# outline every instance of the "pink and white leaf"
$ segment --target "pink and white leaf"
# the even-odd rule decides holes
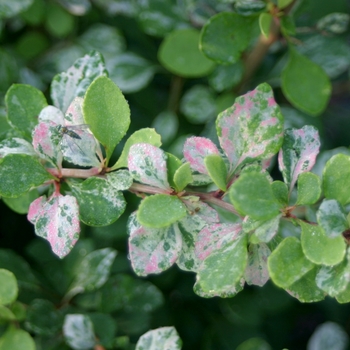
[[[196,256],[199,260],[203,261],[210,255],[221,249],[226,245],[230,243],[236,239],[241,231],[243,227],[239,224],[234,224],[219,223],[211,225],[205,226],[198,235],[197,240],[195,244],[195,252]]]
[[[189,162],[192,169],[200,173],[208,175],[208,172],[205,166],[204,160],[206,156],[213,154],[219,154],[219,151],[214,143],[209,139],[202,137],[190,137],[185,141],[183,152],[185,159]]]
[[[38,236],[45,238],[49,242],[54,253],[61,258],[65,256],[71,251],[79,237],[80,230],[79,213],[79,209],[77,201],[75,197],[68,195],[64,196],[58,193],[54,193],[50,198],[40,197],[33,202],[30,206],[28,214],[28,218],[35,226],[35,231]]]
[[[57,127],[57,123],[46,121],[48,122],[40,122],[35,128],[32,135],[33,139],[33,146],[37,154],[42,158],[56,166],[57,168],[61,168],[62,160],[62,153],[59,145],[61,138],[55,130]]]
[[[177,225],[173,225],[160,229],[146,228],[140,225],[137,221],[135,212],[130,216],[128,225],[129,237],[129,254],[133,269],[138,276],[145,276],[152,273],[160,273],[171,267],[176,261],[180,252],[182,244],[182,237]]]
[[[219,114],[216,124],[220,144],[227,156],[230,164],[230,173],[232,174],[240,165],[258,160],[263,160],[268,159],[278,152],[282,144],[283,138],[283,117],[277,104],[274,99],[272,89],[268,84],[264,83],[259,85],[255,90],[249,92],[244,95],[237,98],[233,106]]]
[[[64,116],[61,110],[56,107],[50,105],[41,110],[41,111],[38,117],[39,123],[42,122],[53,122],[59,125],[63,125],[64,123]]]
[[[281,171],[285,182],[289,187],[289,192],[291,192],[297,180],[298,176],[302,173],[310,171],[314,165],[320,148],[320,140],[318,132],[313,126],[307,125],[300,129],[295,129],[293,128],[285,130],[284,142],[278,156],[278,160],[280,171]]]
[[[247,284],[252,285],[256,285],[262,287],[269,279],[269,274],[267,264],[267,260],[271,252],[268,246],[264,243],[260,243],[258,244],[250,244],[248,251],[248,260],[246,269],[244,275],[245,281],[246,279]]]
[[[78,125],[83,124],[85,123],[83,115],[82,107],[84,99],[81,97],[75,97],[69,106],[66,112],[64,117],[66,126],[73,125]]]
[[[135,180],[141,183],[166,190],[171,190],[170,186],[167,179],[167,168],[166,161],[167,157],[164,151],[152,145],[145,143],[139,143],[131,146],[128,157],[128,167],[131,174]]]

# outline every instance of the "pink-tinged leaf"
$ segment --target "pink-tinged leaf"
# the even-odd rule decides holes
[[[128,158],[128,167],[131,174],[136,181],[155,187],[167,190],[171,190],[170,186],[167,179],[167,168],[166,161],[167,157],[165,152],[155,146],[145,143],[138,143],[140,144],[135,144],[130,147]]]
[[[41,212],[46,202],[46,196],[41,196],[33,201],[30,205],[27,216],[28,221],[30,221],[34,225]]]
[[[267,261],[268,257],[271,253],[269,247],[264,243],[257,244],[250,244],[248,251],[248,261],[244,276],[245,279],[248,285],[257,285],[261,287],[269,280],[269,275],[267,265]]]
[[[198,259],[203,261],[209,256],[222,248],[233,241],[237,238],[242,229],[241,224],[233,224],[219,223],[204,227],[198,235],[197,240],[195,244],[195,253]]]
[[[237,98],[233,106],[219,114],[216,123],[220,144],[227,156],[230,163],[230,173],[232,174],[240,165],[258,160],[268,159],[278,152],[282,144],[283,136],[283,117],[277,104],[274,99],[272,88],[265,83],[260,85],[254,90],[242,96]]]
[[[181,234],[176,224],[163,228],[157,229],[144,227],[139,224],[136,218],[136,214],[134,212],[130,217],[128,222],[129,242],[129,254],[133,269],[138,276],[145,276],[152,273],[161,273],[173,265],[177,259],[181,249],[182,243],[182,239]]]
[[[32,145],[27,141],[23,139],[19,138],[12,138],[10,139],[6,139],[0,142],[0,158],[2,158],[9,154],[25,154],[33,156],[37,156],[34,150]]]
[[[64,117],[66,126],[73,125],[78,125],[83,124],[85,123],[83,115],[82,107],[84,99],[81,97],[75,97],[69,106],[66,112]]]
[[[200,173],[208,175],[208,172],[205,165],[204,160],[206,156],[213,154],[218,154],[219,156],[219,151],[214,143],[209,139],[202,137],[192,137],[187,139],[185,143],[183,152],[185,159],[189,162],[192,169]]]
[[[193,215],[197,216],[201,219],[207,224],[214,224],[219,222],[220,220],[218,212],[207,204],[198,200],[191,200],[191,198],[188,199],[190,200],[185,200],[184,202],[190,213],[193,217]],[[193,198],[197,198],[199,197],[195,197]]]
[[[75,197],[68,195],[64,196],[58,193],[54,193],[50,198],[40,197],[33,202],[30,206],[28,214],[28,218],[35,226],[35,231],[37,235],[48,240],[54,253],[62,258],[70,252],[78,239],[80,231],[79,212],[78,204]]]
[[[58,126],[53,122],[48,121],[46,122],[40,122],[35,128],[32,135],[33,139],[33,146],[38,155],[58,168],[61,168],[62,160],[62,153],[59,146],[60,138],[57,132],[51,132]]]
[[[38,121],[41,122],[53,122],[60,125],[60,124],[64,124],[64,116],[61,110],[60,110],[56,107],[50,105],[41,110],[41,111],[38,117]]]
[[[293,128],[285,130],[284,141],[278,157],[279,168],[282,173],[285,182],[289,187],[289,193],[291,192],[300,174],[311,170],[315,163],[318,152],[319,154],[320,142],[318,131],[313,126],[307,125],[300,129],[295,129]]]
[[[198,201],[190,202],[189,199],[186,203],[187,208],[189,211],[189,215],[179,221],[178,224],[182,237],[183,242],[181,251],[178,258],[177,263],[180,269],[187,271],[197,271],[201,261],[196,257],[194,249],[198,234],[207,224],[219,223],[219,216],[216,211],[205,203]]]

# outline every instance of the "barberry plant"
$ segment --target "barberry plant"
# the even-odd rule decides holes
[[[347,272],[348,265],[346,233],[349,227],[345,205],[350,201],[350,196],[343,187],[347,177],[348,156],[340,154],[331,158],[325,166],[322,179],[312,172],[320,146],[319,134],[313,126],[283,130],[283,115],[275,101],[271,87],[265,83],[237,98],[232,106],[219,114],[215,122],[219,146],[206,137],[189,137],[184,144],[182,160],[160,148],[161,138],[154,129],[141,129],[129,137],[116,164],[110,164],[111,155],[127,131],[130,123],[130,112],[128,104],[119,88],[109,79],[100,54],[93,52],[77,61],[67,72],[56,75],[51,86],[51,95],[54,105],[48,105],[42,94],[32,86],[18,84],[11,87],[5,97],[9,119],[16,130],[25,136],[6,139],[1,143],[0,192],[3,197],[26,197],[34,187],[40,195],[29,205],[28,220],[34,224],[36,234],[48,240],[54,253],[62,258],[69,253],[79,238],[80,222],[94,226],[106,226],[117,220],[124,211],[126,204],[122,191],[131,191],[142,198],[137,211],[128,220],[129,254],[134,271],[141,276],[164,271],[176,263],[180,269],[194,272],[198,276],[193,290],[202,297],[233,297],[247,284],[262,286],[270,279],[301,301],[310,302],[321,300],[328,294],[345,303],[349,298]],[[281,221],[289,221],[300,228],[300,235],[286,236],[279,229]],[[267,169],[276,154],[283,181],[273,181]],[[303,212],[311,205],[315,214],[313,221]],[[227,211],[230,215],[225,221],[220,218],[219,211]]]
[[[19,261],[15,275],[8,269],[0,269],[0,320],[11,324],[0,336],[0,350],[26,346],[27,350],[46,348],[58,349],[64,342],[74,349],[130,348],[129,339],[115,336],[117,324],[109,313],[120,311],[134,313],[139,310],[130,302],[145,298],[144,317],[163,303],[160,291],[149,282],[136,280],[125,274],[110,275],[117,257],[117,251],[111,247],[93,250],[87,241],[80,242],[79,237],[85,226],[102,227],[111,225],[121,218],[130,199],[139,206],[127,219],[128,255],[133,270],[139,277],[160,274],[174,265],[195,275],[194,292],[202,298],[233,298],[247,286],[264,286],[269,280],[301,302],[318,302],[328,296],[340,303],[350,302],[349,250],[350,234],[350,156],[348,151],[334,151],[315,165],[321,146],[319,132],[314,125],[292,125],[284,116],[292,113],[290,107],[281,107],[275,102],[281,100],[303,113],[316,117],[325,111],[332,94],[331,79],[338,78],[349,66],[350,51],[341,36],[346,33],[350,16],[344,12],[329,13],[311,27],[298,29],[297,15],[303,12],[303,1],[282,0],[270,1],[231,0],[210,4],[210,15],[205,12],[209,7],[194,3],[166,8],[159,1],[131,2],[122,6],[129,17],[141,11],[137,21],[147,35],[164,37],[156,54],[161,68],[126,50],[120,35],[101,23],[79,37],[79,57],[71,67],[53,77],[47,96],[32,84],[14,83],[4,94],[8,129],[0,141],[0,196],[9,207],[26,214],[37,235],[48,241],[54,254],[66,262],[63,268],[72,272],[68,277],[46,275],[60,299],[58,303],[39,289],[40,282],[21,258],[8,251],[1,250],[0,268],[10,261]],[[126,97],[148,85],[156,72],[165,70],[173,75],[172,90],[168,108],[156,118],[155,128],[147,127],[131,132],[133,114]],[[207,136],[188,136],[183,140],[181,154],[162,149],[162,142],[175,136],[163,126],[169,123],[175,129],[178,110],[193,124],[207,124]],[[135,349],[181,348],[181,341],[174,327],[164,327],[146,333],[138,341]],[[260,79],[257,70],[268,50],[279,51],[279,45],[284,50],[277,65]],[[30,0],[6,6],[0,4],[0,15],[11,17],[30,7]],[[91,2],[61,1],[70,13],[87,13]],[[37,297],[28,301],[28,309],[19,301],[17,280]],[[190,86],[180,100],[183,79],[201,79],[207,76],[210,88],[202,84]],[[318,52],[333,44],[342,52],[340,60],[335,54],[323,62]],[[113,52],[94,41],[103,35],[119,45]],[[314,342],[330,331],[342,338],[342,331],[328,323]],[[113,1],[102,2],[95,0],[96,5],[107,11],[113,10]],[[29,333],[14,326],[16,322],[24,322],[27,330],[35,335],[36,345]],[[47,26],[52,35],[62,35],[49,20]],[[54,5],[49,12],[69,21]],[[217,108],[212,89],[220,94]],[[124,293],[129,292],[132,300],[125,300]],[[49,258],[37,257],[42,265]],[[298,30],[308,34],[300,37]],[[86,252],[80,255],[76,247]],[[24,12],[24,19],[32,16]]]

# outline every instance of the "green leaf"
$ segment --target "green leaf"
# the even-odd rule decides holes
[[[319,198],[321,194],[321,180],[317,175],[310,172],[302,173],[298,176],[298,195],[296,205],[310,205],[316,203]]]
[[[265,175],[257,172],[251,173],[244,173],[238,180],[234,182],[230,189],[230,199],[235,208],[244,215],[247,215],[257,220],[267,220],[278,215],[280,206],[272,191],[270,182],[268,180]]]
[[[317,220],[319,224],[323,229],[325,233],[328,237],[332,238],[340,236],[343,232],[349,228],[349,225],[347,221],[347,217],[345,212],[342,206],[335,200],[329,200],[325,199],[321,204],[317,212]]]
[[[285,207],[288,203],[288,188],[286,184],[284,182],[280,181],[274,181],[273,183],[272,181],[271,188],[273,193],[275,197],[279,202],[281,204]]]
[[[73,349],[86,350],[93,348],[96,343],[94,331],[93,324],[88,316],[80,314],[67,314],[64,320],[63,331],[64,337],[69,346],[71,346]]]
[[[205,57],[198,48],[200,33],[194,29],[182,29],[174,31],[166,37],[159,48],[158,57],[159,60],[164,67],[174,74],[184,77],[192,78],[205,76],[210,73],[214,66],[214,63]]]
[[[289,54],[290,54],[288,63],[282,73],[282,91],[291,104],[297,108],[305,112],[315,116],[319,115],[326,109],[331,93],[331,84],[329,78],[321,67],[314,63],[304,56],[298,53],[294,48],[290,47]]]
[[[12,321],[16,321],[16,318],[14,314],[8,307],[1,305],[0,306],[0,322],[2,323]]]
[[[107,73],[103,58],[100,53],[93,51],[88,54],[76,60],[72,66],[65,72],[55,75],[51,84],[51,96],[54,106],[61,110],[64,114],[75,97],[83,97],[85,94],[87,89],[94,79],[102,75],[106,75]],[[65,57],[61,58],[65,60]]]
[[[47,336],[52,336],[56,333],[62,328],[63,322],[63,318],[62,316],[53,303],[48,300],[44,299],[34,299],[27,308],[26,327],[27,329],[38,335]]]
[[[254,35],[254,31],[256,22],[255,18],[243,16],[232,12],[223,12],[212,16],[202,29],[200,41],[200,47],[203,53],[209,58],[220,64],[232,64],[238,61],[242,52],[247,48]]]
[[[32,188],[40,185],[47,181],[54,179],[43,167],[39,161],[39,160],[30,156],[22,154],[11,154],[0,160],[0,195],[7,197],[17,197],[27,192]]]
[[[322,266],[317,275],[316,280],[317,286],[326,292],[333,297],[345,291],[348,287],[350,282],[350,278],[349,271],[350,265],[348,257],[339,264],[334,266]]]
[[[216,154],[212,154],[205,157],[204,162],[209,175],[218,188],[225,192],[227,188],[227,168],[225,163],[221,156]]]
[[[174,177],[177,170],[181,167],[182,163],[181,160],[174,155],[166,152],[166,156],[167,178],[169,183],[171,187],[176,188],[176,185],[174,181]]]
[[[141,310],[150,313],[160,307],[164,302],[164,298],[162,293],[156,286],[149,282],[131,276],[126,274],[118,274],[110,277],[108,280],[99,290],[100,297],[98,307],[101,312],[110,313],[117,311],[139,312]],[[127,294],[128,298],[124,298]]]
[[[296,31],[296,27],[295,24],[294,19],[292,16],[288,15],[284,15],[281,19],[281,30],[282,34],[286,37],[293,35],[295,35]]]
[[[309,340],[307,345],[307,349],[312,350],[327,350],[331,349],[334,350],[342,350],[347,348],[349,343],[349,337],[347,333],[339,324],[332,322],[325,322],[317,327]]]
[[[156,66],[142,57],[131,52],[120,53],[111,58],[107,62],[107,66],[109,73],[110,79],[113,80],[124,93],[131,93],[136,92],[144,88],[150,83],[159,67]]]
[[[301,278],[294,283],[288,287],[288,293],[300,301],[304,303],[318,302],[325,299],[326,293],[319,288],[316,284],[315,278],[318,271],[318,267],[315,267]]]
[[[259,24],[260,30],[262,34],[266,38],[268,38],[270,33],[270,28],[273,17],[272,16],[270,13],[261,13],[259,17]]]
[[[210,86],[218,92],[221,92],[225,90],[231,89],[238,84],[241,80],[243,76],[244,70],[244,65],[240,60],[235,63],[230,65],[217,65],[212,73],[209,77],[209,82]],[[225,109],[232,105],[233,102],[228,105]],[[233,96],[230,91],[230,97],[233,98]],[[224,109],[219,109],[220,112]]]
[[[250,217],[244,221],[243,226],[245,232],[255,230],[253,234],[250,237],[250,242],[253,243],[268,242],[277,234],[281,217],[282,217],[282,213],[266,221],[254,220]]]
[[[53,3],[49,3],[46,10],[45,22],[45,26],[48,32],[52,35],[58,38],[62,38],[65,37],[73,31],[74,27],[74,17],[69,13],[63,9],[60,5]]]
[[[130,111],[128,103],[119,88],[108,78],[104,76],[100,76],[91,83],[86,93],[83,106],[84,119],[95,136],[106,149],[107,160],[110,158],[116,146],[128,130],[130,122]]]
[[[182,202],[178,197],[162,194],[157,194],[145,198],[141,203],[138,210],[137,214],[137,218],[141,225],[148,227],[159,228],[168,226],[184,217],[187,213],[185,205]]]
[[[278,8],[281,9],[285,8],[286,7],[290,4],[291,4],[293,0],[277,0]]]
[[[281,147],[283,140],[283,116],[274,98],[272,89],[268,84],[264,83],[257,86],[257,88],[236,99],[234,105],[218,115],[216,122],[216,127],[221,147],[227,156],[230,164],[230,176],[240,166],[247,163],[252,163],[257,161],[271,158]]]
[[[201,291],[209,296],[219,296],[223,297],[228,296],[234,292],[236,288],[236,284],[243,275],[246,267],[248,258],[247,249],[247,236],[243,233],[241,236],[222,245],[220,250],[218,249],[209,255],[203,262],[199,268],[197,283],[200,285]]]
[[[93,291],[99,288],[107,282],[110,273],[111,267],[115,259],[117,252],[110,248],[105,248],[103,249],[95,250],[85,256],[75,272],[75,277],[68,294],[71,297],[79,293],[82,293],[86,291]]]
[[[335,238],[331,238],[327,236],[321,227],[316,225],[312,225],[299,221],[302,230],[301,233],[301,242],[304,254],[311,261],[316,264],[329,265],[334,265],[338,264],[343,260],[346,250],[346,245],[342,236],[339,236]]]
[[[7,329],[7,330],[2,336],[0,339],[0,350],[35,350],[36,348],[34,340],[32,338],[29,333],[21,329],[18,329],[11,327]]]
[[[18,287],[16,278],[14,274],[10,271],[4,269],[0,269],[0,305],[5,305],[10,304],[15,301],[18,295]]]
[[[161,136],[162,140],[163,143],[168,144],[174,139],[177,134],[179,125],[179,122],[178,117],[174,111],[167,110],[160,112],[153,120],[152,125],[155,129]]]
[[[173,180],[176,187],[177,191],[182,191],[186,186],[192,182],[193,182],[192,171],[191,173],[190,163],[186,163],[182,164],[175,172]]]
[[[326,198],[330,199],[334,199],[343,205],[344,205],[350,202],[350,157],[346,155],[342,154],[337,154],[330,159],[327,163],[323,171],[323,190]]]
[[[163,349],[180,350],[182,346],[182,342],[174,327],[163,327],[149,331],[141,336],[136,345],[136,350],[158,350]]]
[[[160,147],[162,143],[160,135],[156,131],[155,129],[148,128],[144,128],[136,131],[129,137],[125,143],[123,150],[118,160],[111,170],[117,169],[123,167],[128,167],[128,160],[127,160],[129,152],[130,147],[135,144],[140,143],[147,143],[152,145],[156,147]]]
[[[196,85],[186,91],[181,100],[180,110],[186,117],[190,123],[195,124],[203,124],[215,118],[217,113],[215,97],[212,91],[207,87],[203,85]]]
[[[335,297],[338,303],[342,304],[350,302],[350,288],[345,288],[345,290],[337,294]]]
[[[304,256],[300,241],[295,237],[286,237],[271,254],[268,259],[268,267],[271,279],[277,285],[285,289],[290,286],[302,277],[315,266],[315,265]]]
[[[255,337],[247,340],[240,344],[239,345],[236,349],[237,350],[270,350],[272,349],[270,345],[263,339],[261,338]]]
[[[0,18],[10,18],[15,16],[29,8],[32,4],[34,0],[13,0],[11,1],[1,1],[0,6]]]
[[[101,313],[93,312],[92,314],[91,312],[87,314],[93,324],[94,332],[101,345],[110,348],[114,346],[117,327],[117,320],[113,316]]]
[[[18,197],[14,198],[9,198],[3,197],[2,199],[7,206],[14,211],[20,214],[24,214],[28,213],[29,207],[31,203],[32,202],[37,198],[39,197],[39,193],[37,189],[34,189]]]
[[[21,84],[13,84],[6,94],[5,101],[7,112],[9,122],[28,139],[30,139],[32,131],[37,123],[37,118],[41,110],[48,105],[43,93],[39,90],[29,85]]]

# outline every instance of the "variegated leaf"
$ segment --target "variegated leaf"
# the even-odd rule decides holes
[[[135,180],[141,182],[141,183],[171,191],[171,189],[167,179],[167,170],[166,161],[167,157],[164,151],[152,145],[144,143],[139,143],[130,147],[128,158],[128,167],[131,174]]]
[[[129,253],[133,269],[138,276],[145,276],[152,273],[159,273],[166,270],[174,264],[178,257],[182,246],[182,239],[180,231],[176,224],[161,228],[145,228],[138,223],[135,212],[130,217],[128,222],[129,242]]]
[[[279,167],[282,173],[285,182],[289,187],[289,193],[291,192],[298,178],[299,174],[310,171],[315,163],[317,154],[319,153],[320,141],[318,131],[313,126],[307,125],[300,129],[295,129],[293,128],[285,130],[283,145],[279,153],[278,159]]]
[[[189,162],[192,169],[198,171],[199,173],[209,175],[205,165],[204,160],[206,156],[213,154],[219,154],[218,150],[214,143],[210,140],[206,138],[202,137],[192,137],[187,139],[185,143],[183,152],[185,159]]]
[[[47,199],[43,196],[36,199],[30,206],[27,219],[35,225],[35,231],[37,235],[48,240],[54,253],[62,258],[70,252],[78,239],[80,231],[79,212],[78,204],[75,197],[68,195],[64,196],[58,193],[54,193],[51,197]]]
[[[283,132],[283,117],[277,104],[274,99],[272,89],[267,83],[259,85],[255,90],[237,98],[233,106],[219,114],[216,123],[220,144],[227,156],[230,163],[230,173],[233,173],[237,167],[245,163],[268,159],[278,152],[282,144]]]
[[[77,60],[74,63],[67,71],[56,75],[51,84],[51,97],[55,106],[65,113],[73,99],[78,96],[83,97],[87,89],[94,79],[102,75],[108,75],[104,63],[104,61],[100,53],[93,51],[92,52]]]

